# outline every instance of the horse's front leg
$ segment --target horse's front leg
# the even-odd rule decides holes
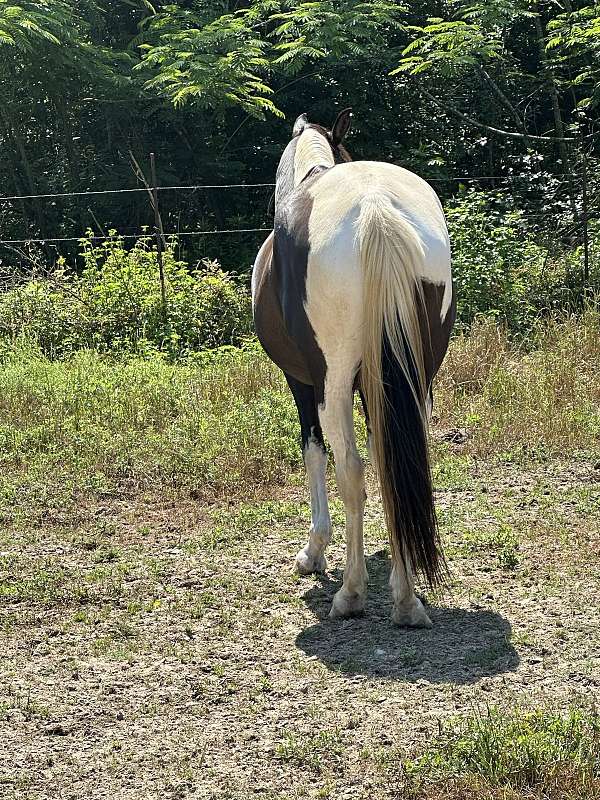
[[[311,523],[308,542],[297,554],[295,564],[296,570],[301,574],[306,575],[316,572],[320,573],[326,570],[325,550],[331,538],[331,522],[328,502],[326,480],[327,455],[317,411],[314,388],[300,382],[286,374],[286,378],[294,397],[298,411],[301,427],[303,454],[310,489],[311,511]]]

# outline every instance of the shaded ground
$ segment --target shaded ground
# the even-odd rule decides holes
[[[7,502],[0,537],[0,598],[2,645],[0,668],[0,797],[24,800],[43,798],[200,798],[398,797],[402,781],[397,760],[426,748],[441,719],[491,705],[563,708],[572,703],[600,701],[600,471],[593,462],[497,467],[463,461],[456,456],[437,467],[438,507],[453,578],[450,587],[429,599],[434,628],[428,632],[392,628],[387,582],[389,564],[376,495],[368,503],[367,546],[371,593],[364,618],[331,622],[326,616],[343,568],[342,511],[334,501],[335,534],[326,577],[301,579],[291,573],[293,557],[306,536],[308,514],[303,487],[286,493],[285,498],[204,507],[188,496],[167,493],[38,504]]]

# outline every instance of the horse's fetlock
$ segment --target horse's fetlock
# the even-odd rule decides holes
[[[310,539],[324,548],[331,540],[332,536],[332,529],[331,522],[327,521],[319,521],[310,526]]]

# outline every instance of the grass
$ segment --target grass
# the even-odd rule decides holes
[[[545,710],[512,712],[508,715],[497,708],[490,708],[486,714],[460,718],[440,726],[440,733],[432,747],[415,759],[403,763],[409,791],[412,796],[427,798],[547,798],[557,800],[592,800],[600,796],[600,717],[595,710],[571,709],[567,714],[559,715]]]
[[[498,529],[490,531],[480,527],[466,532],[463,537],[463,548],[469,555],[481,551],[490,551],[495,554],[500,565],[506,569],[512,569],[518,565],[518,539],[511,527],[505,524],[501,524]]]
[[[466,427],[470,434],[467,450],[473,455],[488,456],[493,453],[536,455],[553,455],[562,451],[587,450],[597,445],[600,434],[600,375],[597,366],[600,361],[600,313],[591,307],[582,317],[550,319],[540,323],[529,339],[519,345],[511,342],[503,330],[488,319],[481,319],[470,332],[454,339],[438,380],[436,399],[436,412],[443,427]]]
[[[325,756],[330,762],[333,757],[341,757],[345,751],[340,731],[336,730],[325,730],[312,734],[296,734],[288,731],[276,747],[275,754],[278,759],[290,763],[300,769],[308,769],[315,773],[321,773]]]
[[[116,361],[85,350],[64,361],[49,361],[28,346],[17,346],[5,356],[0,379],[0,449],[4,470],[22,478],[24,484],[58,482],[94,492],[111,491],[116,486],[167,483],[195,487],[202,496],[251,485],[281,482],[293,467],[301,462],[295,439],[295,413],[283,382],[270,363],[254,348],[248,351],[226,349],[203,365],[170,365],[157,357]],[[0,495],[8,499],[14,491],[14,481],[0,486]]]
[[[49,361],[32,345],[22,341],[5,348],[0,373],[0,512],[18,496],[50,497],[58,491],[72,497],[78,492],[109,493],[129,487],[168,485],[191,487],[199,499],[250,492],[262,486],[287,483],[301,466],[296,412],[282,376],[254,343],[243,349],[224,348],[187,363],[169,364],[158,356],[117,360],[84,350],[62,361]],[[455,337],[437,384],[434,431],[467,428],[467,438],[458,457],[443,441],[435,445],[435,476],[444,485],[464,486],[470,457],[537,458],[561,453],[594,450],[600,435],[600,314],[591,310],[577,320],[569,318],[541,323],[527,349],[510,342],[506,334],[491,321],[479,322],[469,335]]]

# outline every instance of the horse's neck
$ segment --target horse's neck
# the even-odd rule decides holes
[[[312,171],[319,167],[327,168],[334,165],[335,161],[330,145],[326,138],[313,129],[307,129],[298,137],[288,144],[280,162],[277,175],[275,198],[275,205],[276,209],[291,193]]]
[[[297,145],[294,160],[294,187],[298,186],[306,177],[311,171],[318,167],[329,167],[335,165],[335,160],[329,143],[324,136],[312,129],[308,129],[300,135]]]

